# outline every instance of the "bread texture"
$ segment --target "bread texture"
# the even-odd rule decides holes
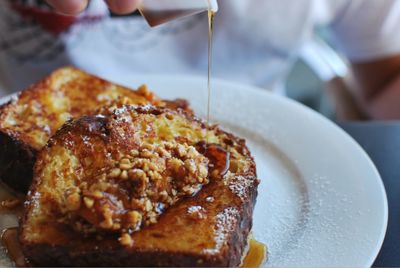
[[[92,114],[101,107],[116,101],[123,101],[130,104],[142,105],[149,104],[157,106],[189,109],[186,101],[174,101],[164,102],[143,86],[136,90],[131,90],[91,75],[72,67],[65,67],[54,72],[46,78],[23,91],[10,101],[0,107],[0,179],[15,190],[26,193],[32,178],[32,169],[38,151],[43,148],[51,136],[69,119]]]
[[[25,205],[25,213],[20,225],[19,237],[24,253],[32,265],[47,266],[238,266],[247,244],[247,238],[252,226],[252,215],[257,193],[256,165],[243,140],[228,133],[215,126],[207,127],[202,121],[183,111],[151,106],[125,106],[101,110],[101,115],[91,115],[68,121],[50,140],[38,155],[34,170],[34,176]]]

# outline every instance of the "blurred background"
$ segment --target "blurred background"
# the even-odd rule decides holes
[[[349,64],[334,45],[333,37],[327,28],[318,28],[316,37],[309,43],[305,44],[301,51],[300,56],[294,65],[286,81],[285,86],[287,96],[300,102],[332,120],[350,120],[361,119],[357,112],[348,109],[349,103],[353,101],[349,92],[351,92],[351,82],[352,76],[350,72]]]

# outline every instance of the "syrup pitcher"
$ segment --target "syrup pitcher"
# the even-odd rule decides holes
[[[153,27],[165,23],[169,21],[203,12],[206,11],[210,11],[214,13],[218,11],[218,5],[217,0],[143,0],[139,8],[138,7],[139,11],[151,27]]]

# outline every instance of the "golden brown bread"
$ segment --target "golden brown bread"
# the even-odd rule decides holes
[[[45,148],[39,153],[34,172],[34,179],[27,198],[26,209],[20,228],[20,241],[26,255],[32,264],[43,266],[235,266],[239,265],[252,223],[252,214],[257,192],[257,184],[255,164],[244,142],[214,126],[207,129],[204,123],[188,114],[163,108],[125,106],[111,112],[104,109],[103,115],[84,117],[67,123],[52,137]]]
[[[43,147],[51,136],[69,119],[91,114],[99,108],[123,97],[126,103],[139,105],[150,104],[163,107],[183,108],[189,110],[187,103],[183,101],[162,101],[144,86],[134,91],[104,80],[71,67],[66,67],[53,72],[50,76],[26,89],[15,98],[0,108],[0,176],[1,180],[16,190],[24,192],[28,189],[32,176],[32,169],[37,152]]]

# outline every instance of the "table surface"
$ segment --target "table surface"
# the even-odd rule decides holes
[[[381,175],[387,194],[389,209],[389,218],[386,236],[381,250],[374,264],[377,267],[400,267],[400,122],[371,122],[369,123],[343,123],[339,125],[356,140],[365,150],[375,164]]]

